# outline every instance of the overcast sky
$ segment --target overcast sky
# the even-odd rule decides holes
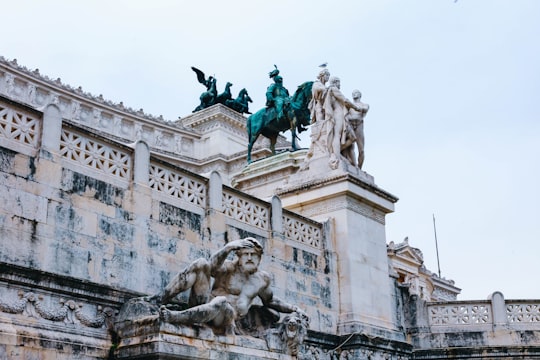
[[[250,109],[254,112],[264,106],[264,93],[270,82],[268,74],[276,63],[291,94],[300,83],[314,79],[321,63],[327,62],[331,73],[341,78],[342,91],[348,96],[357,88],[371,108],[365,120],[366,154],[364,170],[375,177],[376,185],[399,197],[395,213],[387,216],[387,241],[401,242],[407,235],[412,246],[422,249],[427,268],[437,273],[433,218],[435,213],[442,276],[454,280],[462,292],[458,299],[484,299],[494,291],[501,291],[507,299],[529,298],[540,299],[538,272],[540,261],[540,27],[540,0],[419,0],[321,1],[317,0],[175,1],[96,1],[21,0],[2,2],[0,55],[75,87],[82,86],[84,90],[170,120],[192,113],[203,90],[190,66],[195,66],[218,79],[218,92],[230,80],[234,97],[245,86],[254,102]]]

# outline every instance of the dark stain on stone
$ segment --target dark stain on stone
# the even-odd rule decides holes
[[[14,157],[15,159],[16,152],[10,150],[5,148],[0,147],[0,171],[8,173],[11,173],[14,162]]]
[[[304,263],[304,265],[310,268],[316,269],[317,267],[317,255],[311,253],[306,251],[302,250],[302,255]]]
[[[108,218],[104,217],[99,219],[99,228],[105,235],[110,236],[117,240],[121,242],[127,243],[132,241],[134,234],[134,227],[130,224],[119,222],[115,222]]]
[[[95,199],[108,205],[113,205],[120,206],[115,202],[117,198],[123,198],[124,192],[123,190],[105,182],[81,174],[73,171],[72,179],[70,184],[66,184],[68,187],[66,191],[81,195],[82,195],[89,190],[95,190],[94,199]]]
[[[330,252],[325,250],[323,253],[325,263],[324,270],[324,274],[329,274],[331,270],[330,269],[330,263],[331,259]]]
[[[28,177],[29,179],[33,179],[36,172],[35,159],[34,157],[30,157],[28,166],[29,164],[30,173]]]
[[[188,211],[162,202],[160,202],[159,221],[167,225],[175,225],[179,227],[183,227],[185,226],[195,232],[201,235],[201,216],[197,214]]]
[[[316,296],[316,297],[320,298],[324,306],[328,308],[332,308],[331,299],[331,292],[330,288],[319,283],[315,281],[312,282],[311,291],[312,295]]]

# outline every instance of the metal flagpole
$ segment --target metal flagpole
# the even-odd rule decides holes
[[[437,237],[435,221],[435,217],[433,213],[433,222],[435,239],[436,251],[437,261],[438,269],[438,273],[440,279],[441,277],[441,275],[439,257],[438,244]]]

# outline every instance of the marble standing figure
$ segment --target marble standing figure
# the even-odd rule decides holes
[[[236,323],[249,313],[254,300],[258,297],[264,306],[282,313],[299,313],[307,319],[307,315],[295,305],[289,304],[274,296],[270,286],[271,278],[267,272],[258,269],[263,249],[259,242],[253,238],[248,238],[240,240],[231,241],[211,256],[211,260],[198,259],[176,276],[163,292],[150,299],[158,303],[165,304],[181,292],[191,289],[189,309],[180,311],[171,310],[164,306],[160,307],[160,317],[167,322],[187,325],[198,324],[205,324],[211,326],[215,331],[229,335],[240,333],[236,328]],[[233,260],[227,259],[230,253],[235,253],[237,257]],[[210,291],[211,277],[215,279]]]
[[[330,77],[330,71],[326,68],[324,68],[318,72],[317,79],[313,82],[312,89],[312,96],[308,106],[312,125],[311,130],[311,143],[303,165],[302,165],[301,169],[305,170],[309,166],[309,162],[315,152],[317,147],[324,151],[327,145],[321,142],[321,130],[323,129],[325,117],[324,110],[324,101],[327,89],[326,84]]]
[[[332,76],[329,81],[329,85],[324,103],[325,118],[327,133],[327,144],[330,157],[329,164],[332,169],[336,169],[341,159],[345,159],[353,165],[356,165],[353,145],[355,140],[355,136],[353,131],[345,116],[350,108],[360,111],[362,109],[346,98],[340,91],[340,78]]]
[[[364,132],[363,128],[364,122],[364,118],[367,113],[369,109],[369,105],[364,103],[360,101],[362,95],[359,90],[353,90],[352,97],[353,103],[361,109],[361,112],[353,108],[349,108],[346,118],[350,124],[355,133],[357,150],[358,154],[357,165],[360,170],[362,168],[365,156],[364,149],[365,142],[364,137]]]
[[[330,77],[330,73],[328,69],[324,68],[319,73],[316,80],[312,86],[312,98],[308,106],[310,111],[311,121],[312,124],[319,120],[321,121],[324,120],[324,109],[323,105],[326,92],[326,84]]]

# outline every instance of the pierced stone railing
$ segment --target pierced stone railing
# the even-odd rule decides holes
[[[85,167],[91,171],[114,177],[129,182],[131,178],[132,155],[127,152],[99,140],[88,137],[74,130],[67,128],[63,128],[61,133],[60,146],[60,154],[65,161]]]
[[[532,303],[528,301],[512,301],[506,303],[506,311],[509,324],[536,324],[540,327],[540,301]]]
[[[23,150],[25,154],[32,155],[34,154],[39,145],[41,130],[41,119],[37,116],[29,112],[18,109],[16,110],[4,104],[0,103],[0,138],[4,144],[19,151]]]
[[[150,163],[149,176],[149,186],[154,190],[173,197],[177,199],[182,200],[198,207],[205,208],[207,201],[207,185],[202,181],[188,175],[187,173],[172,169],[157,163]]]
[[[500,327],[511,330],[540,329],[540,300],[514,300],[506,301],[500,292],[496,292],[486,301],[461,301],[441,303],[428,303],[427,308],[428,324],[433,331],[438,332],[463,331],[476,331],[479,327],[490,328]]]
[[[245,196],[243,196],[238,192],[230,190],[224,189],[222,195],[223,209],[223,213],[227,216],[234,219],[248,224],[264,230],[270,230],[270,212],[271,207],[269,203]]]
[[[287,239],[301,243],[317,249],[321,249],[322,241],[322,224],[316,222],[289,211],[283,210],[283,225],[285,237]]]
[[[442,305],[432,305],[428,306],[429,322],[431,326],[443,326],[491,324],[493,322],[493,318],[491,310],[491,305],[489,302],[479,303],[465,303]]]
[[[168,165],[157,158],[151,156],[149,142],[144,140],[128,145],[118,137],[106,138],[102,136],[102,127],[115,127],[112,117],[101,121],[99,126],[93,123],[80,124],[65,117],[65,107],[59,102],[43,102],[42,110],[38,111],[22,105],[18,105],[7,99],[0,100],[0,138],[2,146],[29,156],[45,156],[53,161],[60,161],[63,167],[127,189],[134,183],[147,186],[155,192],[161,201],[174,203],[180,201],[195,207],[191,210],[203,215],[208,208],[222,213],[231,220],[245,225],[245,231],[254,231],[264,236],[263,232],[272,232],[294,243],[320,250],[323,237],[321,224],[288,211],[282,212],[281,205],[267,202],[223,185],[219,180],[214,187],[215,191],[210,191],[212,181],[172,165]],[[8,91],[9,95],[23,96],[27,85],[12,79],[12,83],[18,86]],[[89,109],[83,108],[80,113],[83,118],[91,115]]]

